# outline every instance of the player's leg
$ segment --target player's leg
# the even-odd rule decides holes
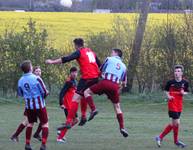
[[[42,146],[41,144],[40,150],[46,150],[46,146],[47,140],[49,133],[49,126],[48,122],[42,125]]]
[[[68,129],[67,128],[63,128],[65,129],[61,130],[57,138],[57,142],[60,143],[66,143],[66,137],[65,137],[67,133]]]
[[[128,137],[128,133],[125,128],[124,125],[124,120],[123,113],[120,106],[120,105],[119,101],[118,103],[113,103],[114,108],[117,119],[119,124],[120,132],[124,137]]]
[[[170,133],[173,128],[173,127],[172,123],[170,123],[167,125],[166,126],[162,132],[161,131],[160,135],[155,137],[155,140],[158,147],[161,147],[161,143],[164,137],[169,133]]]
[[[92,120],[98,113],[98,111],[95,106],[92,96],[94,94],[102,95],[104,92],[105,87],[106,89],[106,81],[104,80],[99,81],[98,83],[96,83],[88,88],[84,91],[84,96],[87,102],[91,109],[90,115],[88,119],[88,121]]]
[[[27,126],[26,131],[26,139],[25,150],[32,150],[30,143],[31,139],[32,131],[33,127],[33,123],[29,123]]]
[[[178,137],[180,122],[180,114],[182,113],[179,112],[174,113],[176,114],[174,118],[172,120],[173,128],[173,132],[174,144],[178,146],[179,147],[183,148],[187,145],[185,144],[181,141],[180,141]]]
[[[163,131],[159,134],[161,135],[155,137],[155,140],[158,147],[161,147],[161,142],[162,142],[164,137],[171,132],[172,129],[173,131],[173,123],[172,122],[168,124],[167,124]],[[171,111],[169,111],[168,114],[170,118],[174,118],[175,117],[173,112]]]
[[[68,115],[66,121],[66,123],[65,124],[60,126],[61,127],[56,128],[59,130],[63,130],[65,128],[70,129],[72,127],[74,118],[75,118],[76,114],[78,110],[78,105],[80,101],[80,100],[82,97],[82,96],[76,93],[75,93],[73,97],[73,98],[70,109],[69,110]]]
[[[81,112],[81,119],[78,125],[81,126],[85,125],[85,124],[87,121],[86,114],[87,106],[87,102],[85,98],[83,97],[80,102]]]
[[[15,142],[18,142],[19,140],[18,136],[20,135],[20,134],[28,124],[28,121],[27,116],[24,115],[24,119],[23,120],[18,127],[14,133],[11,137],[10,139]]]
[[[96,105],[95,107],[94,101],[92,97],[93,93],[90,89],[91,88],[89,88],[85,90],[84,93],[85,100],[86,100],[91,109],[91,111],[95,111],[96,109]]]
[[[38,115],[40,122],[42,126],[42,144],[40,148],[40,150],[46,150],[46,146],[47,140],[49,133],[49,128],[48,117],[46,108],[44,106],[44,108],[38,111]]]
[[[90,89],[97,84],[98,86],[98,78],[96,78],[92,79],[82,80],[83,82],[82,81],[82,85],[81,89],[82,87],[81,93],[83,97],[84,95],[86,102],[87,100],[87,103],[89,106],[91,110],[89,119],[87,120],[89,121],[93,119],[96,114],[98,114],[98,110],[97,110],[93,100],[92,95],[93,94],[91,90]]]
[[[38,127],[33,136],[35,138],[40,141],[41,141],[40,131],[41,133],[42,129],[42,126],[40,122],[38,126]]]
[[[69,128],[65,128],[61,130],[58,130],[58,134],[57,141],[59,143],[65,143],[66,141],[66,137],[65,137],[67,133],[68,129]],[[76,116],[73,120],[72,125],[71,123],[71,128],[77,124],[78,122],[78,120]],[[65,124],[65,126],[66,126],[66,125]]]
[[[26,112],[29,123],[27,126],[26,131],[26,141],[25,150],[32,150],[30,143],[31,139],[32,131],[34,123],[35,122],[37,122],[37,115],[36,111],[32,110],[28,110],[30,109],[26,110]]]

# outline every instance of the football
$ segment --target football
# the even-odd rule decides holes
[[[60,4],[64,7],[70,8],[72,5],[72,1],[70,0],[60,0]]]

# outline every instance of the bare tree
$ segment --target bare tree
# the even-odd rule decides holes
[[[122,91],[127,92],[131,92],[132,87],[133,85],[133,81],[136,73],[136,69],[139,61],[141,48],[142,43],[145,30],[147,19],[149,8],[149,6],[150,0],[144,0],[141,5],[141,10],[139,18],[137,27],[134,41],[132,51],[130,55],[130,59],[128,65],[128,79],[127,88],[126,88]]]

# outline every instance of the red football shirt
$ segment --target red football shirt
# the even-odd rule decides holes
[[[89,48],[83,48],[78,51],[80,51],[80,55],[78,59],[77,57],[78,64],[79,63],[81,75],[81,78],[86,79],[96,78],[98,77],[100,72],[99,73],[99,69],[96,61],[96,54]]]
[[[175,98],[171,100],[168,100],[168,110],[171,111],[178,112],[182,112],[183,108],[183,95],[181,93],[182,88],[185,92],[188,92],[188,86],[189,86],[187,81],[185,80],[184,79],[179,82],[177,82],[174,78],[173,80],[169,80],[166,85],[165,90],[169,92],[170,96],[172,96]]]
[[[64,105],[66,109],[70,109],[71,107],[72,99],[76,89],[76,84],[73,84],[71,78],[70,78],[66,80],[66,83],[70,82],[71,84],[71,85],[67,90],[63,98],[63,105]]]

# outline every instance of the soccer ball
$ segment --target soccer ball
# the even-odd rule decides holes
[[[60,3],[62,6],[70,8],[72,5],[72,1],[70,0],[60,0]]]

